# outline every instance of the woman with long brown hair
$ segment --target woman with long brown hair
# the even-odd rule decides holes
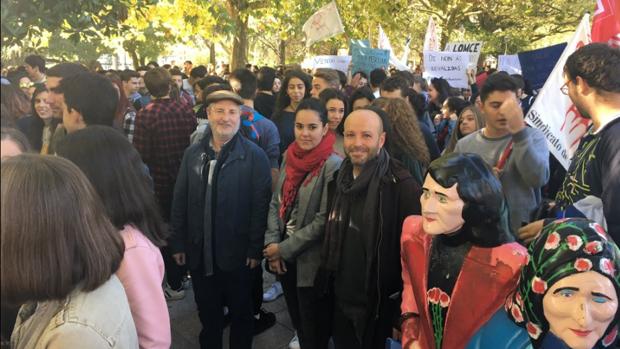
[[[11,338],[11,349],[44,348],[138,348],[138,338],[123,285],[115,275],[123,258],[124,244],[121,236],[108,218],[98,195],[80,169],[69,161],[60,157],[23,154],[4,160],[1,167],[1,199],[0,292],[3,305],[22,305]]]
[[[414,111],[408,102],[399,98],[392,99],[380,98],[373,101],[372,105],[381,108],[388,114],[392,127],[392,133],[387,135],[390,145],[388,151],[391,156],[402,162],[421,186],[424,178],[423,177],[427,167],[431,160],[430,154],[423,135],[420,129],[419,123]]]

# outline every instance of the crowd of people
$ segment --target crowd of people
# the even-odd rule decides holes
[[[426,79],[409,71],[342,72],[324,67],[311,72],[293,66],[282,69],[249,66],[217,74],[207,67],[186,61],[183,68],[152,62],[135,70],[91,70],[82,64],[65,62],[47,68],[45,57],[33,55],[2,77],[2,232],[1,260],[2,342],[12,348],[170,348],[172,341],[167,303],[184,298],[186,289],[192,287],[202,329],[198,338],[201,348],[223,348],[223,330],[230,325],[230,348],[252,348],[253,336],[273,326],[276,317],[262,306],[283,294],[295,332],[289,348],[381,348],[400,341],[404,348],[503,348],[601,348],[617,344],[620,286],[620,252],[614,241],[620,239],[620,105],[620,50],[592,43],[577,50],[566,61],[562,91],[591,123],[567,171],[550,155],[544,133],[523,121],[536,96],[522,76],[487,69],[469,76],[470,88],[456,90],[443,78]],[[263,291],[263,272],[275,274],[278,281]]]

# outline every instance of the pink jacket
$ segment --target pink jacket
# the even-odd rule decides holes
[[[159,249],[138,230],[134,226],[127,225],[121,232],[125,245],[125,254],[117,275],[124,287],[138,335],[140,348],[159,349],[157,348],[168,349],[171,345],[171,335],[169,314],[162,287],[164,272],[164,263]]]

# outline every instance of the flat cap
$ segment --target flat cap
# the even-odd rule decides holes
[[[233,92],[225,90],[220,90],[210,93],[206,98],[206,104],[209,105],[212,103],[227,100],[233,101],[239,105],[243,105],[243,99],[237,94]]]

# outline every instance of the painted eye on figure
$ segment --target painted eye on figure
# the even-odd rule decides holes
[[[557,293],[561,296],[565,298],[569,298],[573,296],[575,294],[575,290],[565,289]]]

